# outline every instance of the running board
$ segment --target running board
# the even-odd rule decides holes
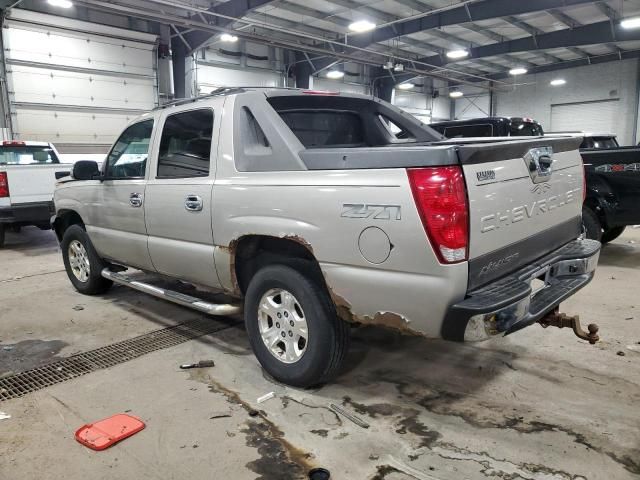
[[[101,273],[102,277],[117,283],[165,300],[212,315],[223,316],[233,315],[242,313],[242,306],[229,304],[214,304],[206,302],[198,298],[183,294],[175,291],[159,288],[150,284],[131,279],[126,275],[112,271],[108,268],[104,268]]]

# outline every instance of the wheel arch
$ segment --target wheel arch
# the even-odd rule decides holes
[[[239,294],[244,295],[251,279],[259,269],[269,264],[278,263],[284,263],[300,271],[304,274],[311,274],[312,278],[325,288],[326,286],[319,264],[310,245],[305,239],[295,236],[280,237],[265,235],[249,234],[240,237],[232,242],[229,247],[231,251],[231,274],[234,288]]]
[[[72,225],[78,225],[85,229],[85,225],[83,220],[81,216],[74,210],[70,209],[62,209],[57,212],[56,217],[52,224],[54,230],[56,234],[58,241],[61,242],[65,231]]]

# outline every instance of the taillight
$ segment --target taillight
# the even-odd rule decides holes
[[[7,172],[0,172],[0,198],[9,197],[9,187],[7,175]]]
[[[407,169],[410,184],[418,211],[430,242],[441,263],[454,263],[466,260],[468,255],[469,233],[469,220],[467,194],[462,169],[458,166]]]

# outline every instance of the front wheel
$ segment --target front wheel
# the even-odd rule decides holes
[[[64,233],[61,245],[63,260],[68,277],[75,288],[81,293],[89,295],[93,295],[103,293],[111,287],[112,281],[106,279],[101,275],[101,271],[106,265],[98,255],[93,246],[85,230],[78,225],[72,225]]]
[[[349,343],[349,329],[347,324],[337,316],[334,305],[323,287],[295,269],[285,265],[268,265],[258,271],[250,281],[245,298],[245,324],[254,353],[265,370],[278,381],[297,387],[310,387],[327,381],[337,374],[345,358]]]
[[[601,239],[602,243],[608,243],[614,240],[620,236],[625,230],[627,226],[622,226],[620,227],[615,227],[604,231],[604,232]]]

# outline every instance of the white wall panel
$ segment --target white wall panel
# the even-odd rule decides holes
[[[482,117],[486,117],[490,115],[490,95],[486,94],[481,95],[467,95],[455,101],[455,119],[468,119]]]
[[[58,143],[81,143],[89,145],[99,145],[98,151],[103,151],[104,145],[113,143],[128,122],[134,119],[137,115],[132,115],[112,113],[81,112],[75,111],[56,111],[39,109],[21,108],[17,110],[16,117],[20,130],[20,137],[25,139]]]
[[[258,70],[238,69],[233,69],[207,65],[200,63],[197,68],[197,82],[200,90],[200,94],[206,94],[215,88],[222,87],[252,86],[273,87],[282,86],[283,82],[282,77],[279,73],[267,70],[262,71]]]
[[[638,106],[636,102],[636,90],[638,82],[638,60],[634,59],[586,66],[558,71],[518,77],[519,85],[510,91],[496,90],[495,95],[496,114],[502,116],[522,116],[534,118],[540,122],[545,130],[555,129],[551,122],[552,105],[610,100],[618,99],[615,120],[611,127],[612,133],[616,133],[621,144],[632,144],[635,125],[634,121]],[[562,78],[566,80],[565,86],[555,87],[550,85],[550,81],[556,78]],[[578,121],[575,125],[580,125],[580,131],[588,128],[588,124],[582,124]]]
[[[153,45],[143,44],[117,39],[110,40],[105,37],[81,33],[65,32],[58,32],[52,29],[44,30],[36,30],[37,27],[26,26],[17,22],[8,22],[5,38],[5,46],[11,59],[91,69],[113,71],[153,76]]]
[[[369,94],[369,88],[365,85],[345,83],[342,82],[324,78],[313,78],[313,90],[320,90],[335,91],[353,93],[365,94]]]
[[[87,153],[103,151],[105,144],[111,144],[127,123],[142,112],[152,109],[156,105],[155,36],[71,19],[24,11],[12,11],[3,30],[14,134],[15,138],[51,141],[60,144],[86,145]]]
[[[612,133],[616,127],[619,108],[619,100],[615,100],[609,100],[583,103],[557,104],[551,106],[551,115],[550,130],[555,131],[582,131],[598,133]]]
[[[73,105],[147,110],[153,108],[155,99],[153,79],[121,78],[91,73],[60,71],[19,65],[12,65],[10,69],[12,76],[14,96],[14,102],[27,102],[44,103],[56,105]]]

